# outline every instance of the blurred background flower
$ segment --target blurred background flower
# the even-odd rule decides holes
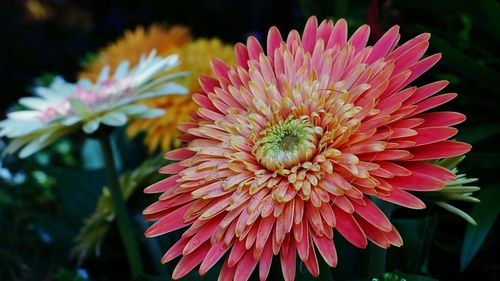
[[[15,111],[7,114],[7,119],[0,122],[0,136],[12,139],[3,153],[14,153],[18,151],[21,158],[27,157],[56,141],[66,135],[81,128],[86,134],[91,134],[97,131],[101,124],[109,126],[124,126],[130,119],[158,117],[164,114],[164,110],[151,107],[138,103],[143,100],[173,94],[186,93],[186,89],[172,81],[179,76],[174,72],[167,76],[157,77],[162,73],[172,69],[179,65],[178,56],[174,54],[164,58],[156,56],[154,49],[147,56],[141,55],[141,58],[133,68],[129,69],[129,62],[123,59],[115,69],[112,77],[108,65],[104,66],[95,80],[95,83],[87,79],[81,79],[75,84],[66,82],[60,78],[56,78],[49,87],[39,87],[35,88],[36,97],[27,97],[20,99],[19,103],[28,109]]]
[[[118,61],[125,59],[136,61],[142,53],[156,49],[159,55],[168,55],[174,53],[179,55],[182,64],[171,71],[186,71],[190,74],[186,76],[179,82],[189,89],[189,95],[174,95],[147,100],[145,104],[154,108],[161,108],[169,112],[157,118],[138,120],[130,124],[127,132],[130,137],[134,137],[141,132],[145,132],[144,141],[151,153],[159,148],[163,151],[167,151],[172,147],[178,147],[180,142],[177,138],[180,132],[177,128],[178,124],[189,121],[191,114],[195,112],[197,105],[191,100],[191,95],[200,90],[197,78],[201,75],[211,75],[210,61],[214,58],[219,58],[230,63],[234,62],[234,54],[231,46],[225,44],[217,38],[207,39],[193,39],[188,28],[183,26],[176,26],[168,27],[161,25],[154,24],[147,28],[139,27],[132,31],[125,32],[124,36],[99,52],[95,58],[84,64],[84,69],[80,76],[86,78],[95,77],[98,70],[105,64],[114,64]],[[171,72],[164,72],[163,75],[169,75]]]

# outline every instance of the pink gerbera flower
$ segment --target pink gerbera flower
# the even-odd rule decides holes
[[[211,64],[216,78],[203,77],[199,80],[204,91],[192,97],[200,106],[192,123],[181,126],[189,146],[166,153],[166,158],[180,161],[162,168],[160,172],[173,175],[147,188],[145,193],[162,193],[158,201],[143,211],[147,219],[160,219],[145,232],[149,238],[187,227],[179,241],[169,249],[162,259],[164,263],[183,255],[172,274],[174,279],[181,278],[200,264],[199,273],[203,275],[221,258],[225,258],[219,280],[247,280],[258,263],[260,280],[268,276],[273,255],[279,255],[285,280],[294,280],[297,254],[314,277],[319,275],[317,251],[332,268],[338,263],[333,238],[335,229],[356,247],[365,248],[368,240],[383,248],[402,245],[402,239],[392,224],[369,198],[374,197],[410,208],[419,209],[426,207],[423,202],[407,191],[432,191],[444,188],[444,182],[454,180],[454,174],[425,160],[457,156],[471,150],[468,144],[447,140],[458,132],[451,126],[464,121],[465,115],[453,112],[425,112],[454,98],[455,93],[433,96],[447,85],[448,81],[439,81],[420,87],[406,87],[440,59],[440,53],[421,59],[429,45],[429,34],[423,34],[397,47],[399,38],[398,27],[394,26],[373,46],[366,46],[370,27],[363,25],[348,40],[346,21],[342,19],[334,23],[326,19],[319,26],[314,16],[307,23],[302,37],[293,29],[284,42],[277,28],[271,28],[268,35],[266,53],[254,37],[249,37],[246,46],[238,43],[235,47],[238,65],[228,66],[218,59]]]

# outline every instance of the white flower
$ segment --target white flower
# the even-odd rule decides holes
[[[4,152],[8,154],[19,151],[19,156],[25,158],[57,140],[59,138],[80,128],[86,133],[90,134],[96,131],[102,123],[109,126],[123,126],[131,119],[157,117],[165,113],[162,109],[152,109],[143,104],[137,102],[146,99],[171,94],[187,94],[187,88],[170,81],[187,73],[175,73],[155,79],[161,73],[175,68],[180,62],[177,55],[171,55],[165,58],[157,57],[154,50],[147,57],[143,56],[137,66],[129,70],[129,64],[127,60],[119,64],[112,76],[109,75],[109,66],[103,67],[95,84],[86,79],[81,79],[75,84],[64,81],[61,77],[57,77],[49,87],[37,87],[34,92],[38,97],[26,97],[18,100],[27,110],[15,111],[7,114],[7,119],[0,122],[0,137],[6,137],[12,139]]]

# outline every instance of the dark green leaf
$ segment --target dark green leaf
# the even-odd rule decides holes
[[[462,271],[469,265],[483,243],[495,220],[500,210],[500,204],[498,204],[498,199],[500,196],[500,187],[496,186],[489,186],[488,188],[484,188],[479,195],[481,202],[475,205],[472,210],[471,215],[476,221],[478,225],[474,226],[469,224],[467,227],[462,247],[460,266]]]

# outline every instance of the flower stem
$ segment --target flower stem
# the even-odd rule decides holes
[[[110,188],[113,206],[117,219],[119,231],[124,245],[133,277],[137,277],[143,274],[143,267],[138,245],[134,238],[130,219],[128,214],[123,196],[121,190],[113,154],[110,135],[100,136],[99,138],[104,158],[109,188]]]
[[[380,277],[385,273],[386,269],[386,249],[381,248],[376,245],[372,243],[369,246],[369,263],[368,272],[370,278],[375,277]],[[385,214],[388,219],[390,219],[393,209],[392,205],[384,201],[374,198],[373,202],[377,204],[381,211]]]

